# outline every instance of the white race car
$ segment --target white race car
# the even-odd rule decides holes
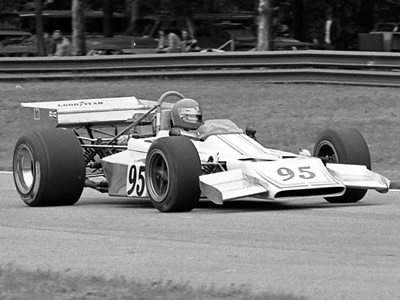
[[[162,212],[191,211],[202,196],[217,204],[245,197],[255,197],[267,200],[322,196],[331,203],[349,203],[361,200],[369,188],[386,193],[392,186],[387,178],[372,171],[368,147],[362,135],[354,129],[325,130],[316,141],[313,157],[306,149],[297,154],[267,148],[256,141],[251,127],[244,131],[228,119],[202,120],[202,110],[197,101],[187,98],[178,92],[170,91],[163,94],[158,101],[144,100],[131,97],[24,103],[21,108],[25,128],[33,129],[18,139],[15,147],[13,161],[13,172],[16,189],[24,202],[30,206],[73,205],[79,200],[84,187],[89,187],[113,196],[148,198],[156,209]],[[167,100],[177,100],[173,104]]]

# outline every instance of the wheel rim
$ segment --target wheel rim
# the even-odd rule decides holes
[[[166,158],[162,152],[158,151],[155,151],[151,154],[148,166],[149,174],[149,179],[147,188],[148,188],[149,193],[154,201],[158,202],[162,202],[166,197],[169,191],[170,185],[170,176],[169,169]]]
[[[30,148],[25,145],[21,145],[16,152],[15,158],[14,169],[15,181],[18,189],[21,193],[25,194],[29,193],[32,189],[34,185],[35,177],[35,162],[33,158],[33,154]]]
[[[328,159],[324,162],[329,163],[339,163],[339,158],[336,150],[334,146],[331,142],[327,141],[321,141],[318,145],[317,150],[316,148],[317,157],[321,158],[328,157]]]

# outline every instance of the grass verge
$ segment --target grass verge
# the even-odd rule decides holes
[[[204,287],[198,288],[194,288],[188,283],[175,283],[171,281],[151,281],[143,283],[127,279],[123,277],[116,277],[108,278],[101,276],[95,276],[76,274],[72,274],[42,270],[30,271],[23,270],[9,265],[4,267],[0,267],[0,298],[4,300],[9,300],[13,299],[24,300],[39,299],[43,300],[64,299],[108,299],[106,300],[119,299],[167,299],[175,300],[184,299],[200,299],[204,300],[225,299],[235,300],[244,299],[255,300],[268,299],[285,300],[306,299],[301,297],[297,297],[287,294],[257,293],[253,293],[245,286],[231,286],[227,288]]]

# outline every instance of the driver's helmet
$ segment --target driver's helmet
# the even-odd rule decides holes
[[[192,99],[182,99],[176,102],[171,111],[172,126],[180,128],[190,130],[196,130],[202,123],[202,110],[198,102]]]

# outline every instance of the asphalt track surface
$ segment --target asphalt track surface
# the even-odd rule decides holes
[[[283,292],[315,299],[400,299],[400,192],[391,191],[385,196],[371,190],[359,204],[343,205],[333,205],[320,198],[275,202],[240,201],[218,206],[202,200],[199,207],[188,213],[163,214],[153,209],[149,201],[115,198],[86,189],[81,199],[75,206],[61,207],[29,208],[18,197],[13,185],[11,173],[0,173],[0,265],[11,263],[29,270],[47,269],[72,273],[97,274],[108,276],[121,275],[141,281],[160,281],[189,282],[194,286],[207,286],[224,287],[246,285],[253,291]]]

